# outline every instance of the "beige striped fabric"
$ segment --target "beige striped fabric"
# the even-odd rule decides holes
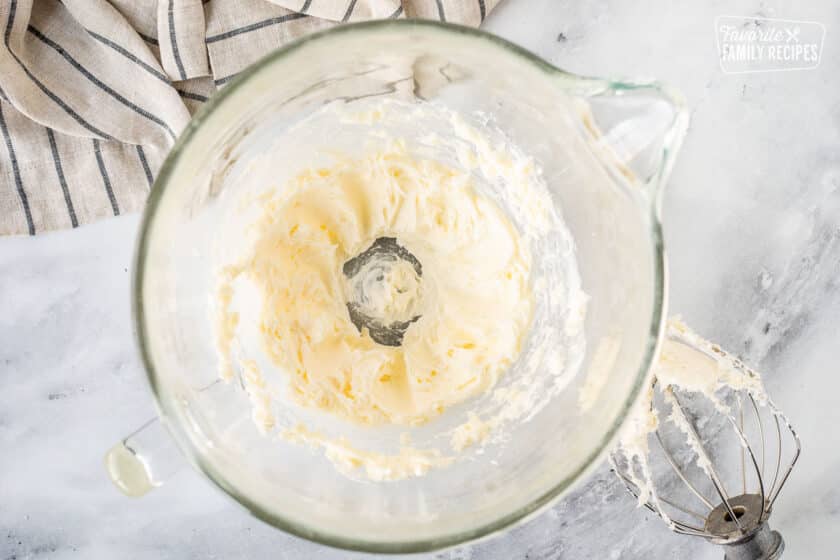
[[[0,234],[33,234],[85,224],[103,217],[133,212],[142,208],[159,166],[191,115],[220,87],[266,53],[302,35],[345,22],[384,18],[420,17],[477,26],[500,0],[62,0],[1,0],[0,13]]]

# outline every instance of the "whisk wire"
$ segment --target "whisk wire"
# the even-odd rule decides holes
[[[710,510],[714,509],[713,504],[706,498],[699,491],[688,479],[676,463],[671,454],[665,451],[665,445],[658,430],[654,434],[664,452],[664,455],[667,461],[677,475],[686,485],[696,497],[700,499]]]
[[[703,529],[675,519],[661,511],[661,509],[650,501],[646,501],[642,505],[647,509],[662,519],[671,526],[676,531],[682,533],[696,536],[711,537],[711,534]],[[613,459],[614,471],[624,483],[627,489],[634,497],[638,499],[640,494],[634,482],[621,471]],[[676,509],[701,520],[706,520],[703,515],[678,505],[670,500],[657,496],[656,500],[667,504]]]
[[[746,453],[744,448],[742,447],[740,451],[741,481],[742,479],[742,492],[744,495],[747,491],[746,476]],[[741,431],[744,431],[744,415],[743,400],[740,394],[737,397],[739,413],[739,422]]]
[[[731,416],[727,416],[735,430],[740,440],[742,447],[742,449],[745,448],[750,457],[756,471],[759,488],[759,492],[761,500],[762,509],[765,503],[765,491],[762,477],[757,460],[751,446],[742,430],[740,430],[736,422]],[[763,519],[765,512],[763,508],[759,518],[759,522]],[[739,529],[743,530],[739,523]],[[737,517],[733,518],[737,521]]]
[[[782,456],[782,447],[783,443],[779,418],[775,414],[773,415],[775,423],[778,440],[778,450],[776,463],[773,480],[768,495],[772,498],[778,481],[778,477],[780,473]]]
[[[756,416],[758,424],[761,442],[761,469],[759,477],[759,480],[763,479],[765,474],[765,455],[766,451],[765,436],[762,419],[756,402],[752,394],[748,393],[749,398]]]
[[[772,507],[791,473],[801,453],[801,441],[798,435],[787,419],[782,416],[782,420],[792,435],[794,440],[796,450],[792,459],[774,494],[771,495],[766,510],[768,511],[772,510]],[[781,413],[773,404],[773,411],[774,415],[777,419]]]
[[[658,497],[659,501],[660,501],[679,511],[691,516],[704,522],[706,518],[704,515],[677,504],[672,501],[662,497]]]
[[[694,426],[688,419],[683,407],[673,390],[669,387],[667,391],[673,399],[674,408],[673,413],[680,416],[681,425],[688,431],[688,435],[694,440],[694,445],[691,447],[696,450],[700,457],[707,472],[718,495],[721,499],[728,514],[740,531],[743,531],[743,527],[730,502],[730,497],[725,488],[703,444],[701,439]]]

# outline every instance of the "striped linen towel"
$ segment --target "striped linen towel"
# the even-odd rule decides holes
[[[77,226],[104,217],[132,212],[142,208],[157,170],[190,116],[213,92],[262,55],[302,35],[341,23],[381,18],[421,17],[477,26],[500,0],[0,0],[0,30],[4,36],[0,51],[0,234],[31,234]]]

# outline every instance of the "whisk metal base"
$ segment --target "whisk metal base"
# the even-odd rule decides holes
[[[765,522],[754,533],[737,542],[723,545],[725,548],[725,553],[724,560],[777,560],[781,558],[785,547],[784,541],[779,532],[770,529]]]
[[[708,539],[710,542],[725,547],[725,560],[778,560],[784,550],[784,542],[779,532],[771,530],[766,521],[770,515],[760,494],[742,494],[729,499],[729,510],[724,502],[712,510],[706,518],[705,530],[715,536]],[[738,526],[730,513],[731,508],[741,526]]]

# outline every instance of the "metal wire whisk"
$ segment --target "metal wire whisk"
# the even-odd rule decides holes
[[[614,471],[640,503],[664,520],[670,529],[677,533],[702,537],[725,548],[725,560],[772,560],[780,558],[784,549],[784,542],[779,532],[771,530],[767,522],[778,497],[800,455],[801,447],[800,439],[787,419],[765,394],[746,389],[734,389],[724,396],[706,396],[657,380],[651,393],[650,411],[658,419],[651,424],[647,442],[652,444],[645,456],[634,455],[620,445],[610,456]],[[681,344],[728,368],[732,372],[757,380],[758,376],[740,361],[677,324],[677,329],[672,323],[668,330],[667,344]],[[718,436],[731,429],[740,445],[740,467],[739,494],[731,495],[732,479],[739,473],[721,463],[722,450],[711,446],[710,437],[702,438],[697,426],[717,428]],[[675,497],[661,495],[668,492],[680,493],[695,504],[682,503]],[[783,432],[789,435],[794,445],[784,454]],[[761,441],[748,437],[744,419],[754,417],[750,432]],[[776,452],[768,470],[768,447]],[[768,446],[766,436],[775,438],[775,445]],[[772,417],[770,430],[764,430],[767,419]],[[657,462],[662,456],[667,466]],[[788,456],[785,468],[782,459]],[[719,457],[716,465],[713,456]]]

